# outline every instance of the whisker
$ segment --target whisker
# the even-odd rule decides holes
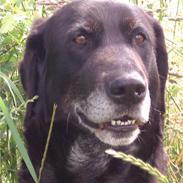
[[[154,107],[152,109],[155,111],[160,113],[161,114],[163,112],[158,109]]]
[[[70,117],[70,113],[69,111],[67,118],[67,120],[66,125],[67,123],[66,130],[68,134],[69,126],[69,121]]]
[[[140,143],[143,142],[143,138],[139,136],[138,135],[137,139]]]

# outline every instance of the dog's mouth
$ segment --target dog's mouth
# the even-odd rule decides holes
[[[99,124],[99,129],[104,130],[102,129],[106,129],[112,131],[119,132],[123,132],[135,130],[138,126],[139,125],[142,123],[126,115],[120,118],[111,120],[110,122],[106,122]]]
[[[86,125],[95,129],[102,130],[108,130],[114,132],[124,132],[133,131],[138,128],[138,126],[145,124],[141,121],[137,119],[135,119],[127,115],[125,115],[121,117],[114,119],[113,119],[109,121],[98,123],[93,122],[86,117],[80,110],[76,110],[77,114],[81,120]]]

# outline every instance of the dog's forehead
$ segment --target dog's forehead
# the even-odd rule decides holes
[[[112,33],[117,35],[121,31],[129,32],[136,27],[142,27],[149,32],[151,38],[154,39],[153,28],[145,12],[141,9],[135,5],[127,3],[123,3],[117,0],[77,0],[65,6],[61,9],[56,12],[48,22],[46,31],[50,35],[50,32],[55,32],[51,36],[58,40],[58,35],[65,35],[70,33],[73,34],[73,33],[83,29],[83,28],[87,30],[93,32],[99,33],[103,32],[107,32]],[[63,34],[60,33],[63,32]]]
[[[99,23],[100,25],[107,26],[109,25],[114,26],[122,25],[126,26],[132,26],[135,24],[142,24],[140,25],[146,24],[147,26],[148,22],[146,18],[145,13],[138,7],[134,5],[127,3],[122,3],[121,1],[117,0],[81,0],[71,3],[66,9],[65,16],[68,12],[72,11],[73,15],[74,16],[70,17],[73,21],[70,22],[75,23],[76,27],[77,27],[77,22],[79,26],[79,24],[83,24],[88,22],[88,25]]]
[[[138,8],[132,5],[122,3],[115,0],[116,1],[108,0],[104,0],[100,1],[98,0],[90,1],[92,0],[87,1],[83,0],[85,1],[78,1],[78,5],[73,7],[74,10],[78,12],[79,15],[85,18],[87,17],[91,17],[96,19],[105,20],[111,20],[112,17],[113,21],[115,19],[121,19],[129,17],[129,18],[131,17],[135,18],[134,14],[137,10]]]

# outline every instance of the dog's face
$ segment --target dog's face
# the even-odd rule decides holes
[[[157,110],[164,111],[164,104],[163,95],[167,69],[167,59],[163,35],[160,27],[154,19],[136,6],[131,6],[114,1],[77,1],[66,6],[57,12],[49,19],[36,25],[29,38],[27,44],[27,51],[20,68],[24,87],[30,97],[36,94],[45,96],[47,105],[51,108],[53,103],[57,103],[62,112],[61,117],[66,116],[67,122],[72,123],[83,130],[88,130],[96,136],[101,142],[114,146],[119,146],[128,145],[136,140],[140,132],[140,127],[149,121],[152,110],[158,106],[162,106]],[[69,116],[73,116],[75,120],[69,122]],[[29,76],[33,74],[37,76],[31,80]],[[24,62],[28,56],[30,61]],[[160,68],[163,64],[165,68]],[[158,43],[161,39],[162,43]],[[29,80],[29,84],[25,83]]]

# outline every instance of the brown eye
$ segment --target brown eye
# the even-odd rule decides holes
[[[80,45],[84,45],[87,44],[87,40],[88,41],[86,37],[84,35],[80,35],[74,38],[74,42]]]
[[[137,45],[139,45],[143,44],[146,39],[145,35],[144,35],[140,33],[135,36],[135,41]]]

